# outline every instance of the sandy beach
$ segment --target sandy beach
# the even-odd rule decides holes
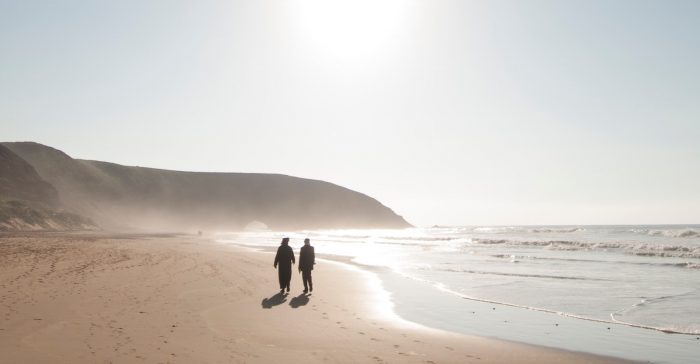
[[[0,363],[270,363],[275,362],[344,363],[622,363],[626,361],[434,330],[404,321],[392,313],[390,299],[372,274],[342,263],[319,260],[314,271],[315,292],[308,296],[302,294],[301,277],[294,271],[290,295],[278,296],[276,271],[272,268],[273,254],[223,245],[206,239],[185,236],[108,234],[17,233],[0,235]]]

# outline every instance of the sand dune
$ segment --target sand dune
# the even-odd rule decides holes
[[[623,361],[448,333],[422,327],[403,321],[391,313],[388,298],[371,274],[339,263],[320,261],[315,271],[315,292],[309,296],[301,294],[300,276],[294,274],[291,295],[278,296],[271,254],[244,250],[190,237],[43,233],[2,235],[0,241],[0,363],[177,363],[352,363],[610,363]]]

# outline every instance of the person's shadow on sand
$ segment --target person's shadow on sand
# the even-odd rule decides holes
[[[298,308],[298,307],[306,305],[309,301],[309,295],[305,293],[303,293],[295,297],[292,298],[289,304],[292,308]]]
[[[272,296],[268,298],[263,299],[261,304],[263,309],[268,309],[286,302],[286,296],[288,295],[281,293],[277,293]]]

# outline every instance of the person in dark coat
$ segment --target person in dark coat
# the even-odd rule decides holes
[[[284,237],[277,251],[274,262],[274,267],[278,269],[278,273],[280,289],[280,293],[284,293],[285,287],[288,293],[290,290],[290,284],[292,272],[292,265],[296,262],[292,248],[288,244],[289,238]]]
[[[310,241],[308,238],[304,240],[304,246],[300,249],[299,264],[299,271],[302,275],[303,282],[304,286],[304,293],[307,293],[309,291],[313,291],[313,287],[312,278],[311,272],[315,263],[315,256],[314,247],[310,245]]]

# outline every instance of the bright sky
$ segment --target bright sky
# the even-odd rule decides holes
[[[373,196],[415,224],[563,224],[700,223],[700,1],[510,1],[418,0],[142,1],[60,1],[0,0],[0,139],[6,141],[30,140],[54,146],[74,157],[180,170],[282,173],[332,182]]]

